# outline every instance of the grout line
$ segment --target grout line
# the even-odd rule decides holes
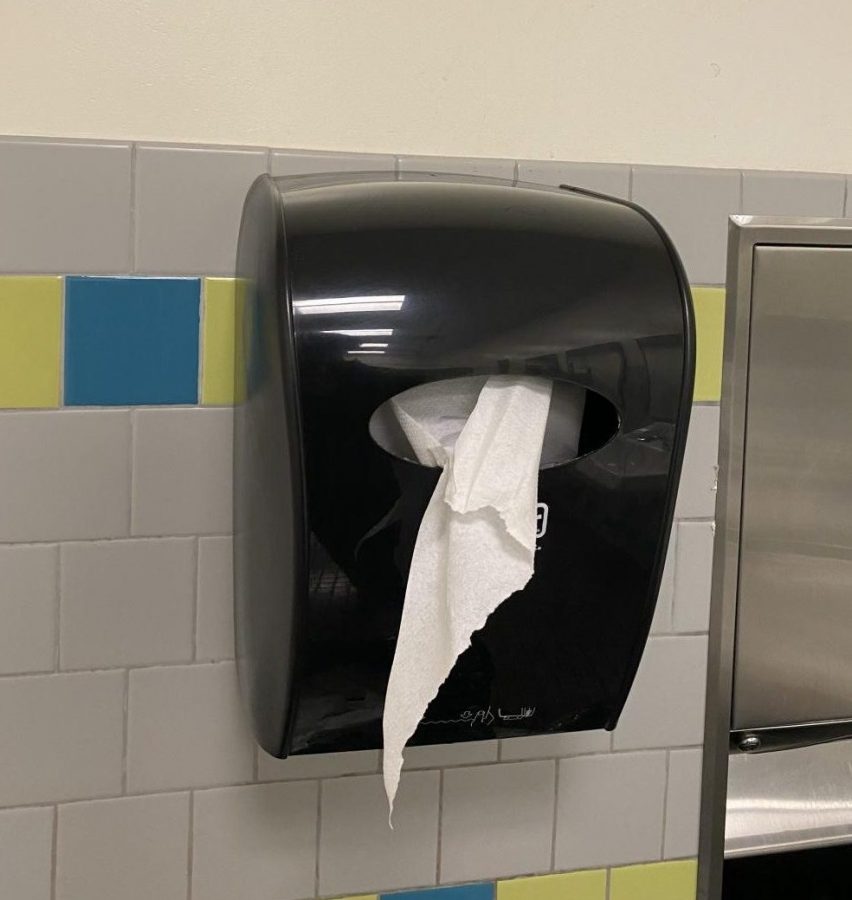
[[[628,169],[628,200],[633,201],[634,179],[634,165],[631,164]]]
[[[15,547],[20,548],[29,547],[66,546],[80,544],[91,544],[125,542],[132,541],[137,542],[171,540],[180,540],[187,541],[196,538],[233,538],[233,532],[211,532],[196,534],[146,534],[125,536],[82,538],[54,538],[42,541],[27,540],[13,541],[0,541],[0,548]],[[706,520],[698,519],[681,520],[699,522]],[[710,519],[706,521],[714,521]]]
[[[121,795],[125,797],[128,793],[128,745],[129,723],[129,687],[130,669],[126,669],[124,678],[123,693],[122,753]]]
[[[192,603],[193,636],[192,659],[193,662],[198,662],[199,658],[198,653],[198,630],[199,612],[200,570],[201,561],[200,554],[200,537],[196,536],[193,541],[194,565],[194,571],[195,575],[194,579]]]
[[[53,807],[51,846],[50,896],[51,900],[55,900],[57,888],[58,841],[58,818],[59,808],[57,803]]]
[[[136,206],[136,186],[137,164],[137,155],[138,145],[136,141],[130,144],[130,195],[129,199],[130,205],[129,264],[131,273],[136,273],[137,269],[136,250],[136,217],[137,213]]]
[[[204,357],[205,341],[205,332],[207,313],[208,278],[202,277],[199,283],[198,333],[198,354],[196,400],[196,405],[202,405],[205,361]]]
[[[266,148],[266,174],[272,177],[272,168],[273,148]]]
[[[744,171],[741,169],[738,174],[739,175],[738,182],[738,206],[737,213],[739,214],[743,212],[744,196]]]
[[[551,839],[551,847],[550,870],[553,873],[556,869],[556,844],[559,802],[559,789],[560,759],[555,759],[554,764],[555,769],[554,778],[553,811],[553,815]]]
[[[56,544],[56,555],[55,574],[56,578],[54,623],[55,631],[54,639],[55,643],[53,650],[53,672],[59,673],[61,665],[61,590],[63,566],[63,549],[61,544]]]
[[[322,829],[322,803],[323,781],[324,780],[320,779],[316,781],[317,787],[316,814],[315,843],[314,887],[314,896],[319,896],[320,892],[320,856]]]
[[[63,275],[60,278],[60,323],[59,346],[59,400],[58,405],[60,409],[65,406],[65,387],[66,337],[66,312],[67,302],[66,298],[67,280],[67,276]]]
[[[605,897],[610,900],[611,896],[611,878],[612,868],[608,866],[605,870]]]
[[[188,827],[187,850],[187,889],[186,896],[187,900],[191,900],[192,896],[193,888],[194,848],[194,807],[195,791],[190,789],[189,794]]]
[[[666,772],[663,796],[662,821],[662,830],[660,844],[660,861],[664,860],[665,856],[665,842],[667,822],[667,808],[669,791],[671,750],[667,748],[666,753]]]
[[[439,769],[438,792],[437,829],[436,858],[435,873],[435,884],[439,886],[441,877],[442,859],[443,816],[445,781],[445,769]]]

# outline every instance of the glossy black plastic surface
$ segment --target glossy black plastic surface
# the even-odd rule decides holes
[[[390,397],[417,384],[474,374],[528,373],[587,388],[579,458],[540,470],[540,529],[535,574],[527,587],[504,602],[473,640],[430,707],[412,743],[436,743],[615,726],[633,680],[653,615],[669,533],[690,407],[693,371],[692,303],[677,256],[658,224],[630,204],[580,192],[457,177],[360,175],[258,180],[247,197],[237,265],[246,290],[244,338],[246,397],[238,404],[235,429],[235,576],[238,659],[242,687],[260,745],[274,755],[379,747],[383,701],[416,533],[439,473],[380,448],[367,429],[372,415]]]

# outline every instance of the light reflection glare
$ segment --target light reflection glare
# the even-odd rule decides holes
[[[322,334],[330,334],[353,337],[389,337],[393,335],[393,328],[380,328],[372,329],[366,328],[364,329],[334,329],[321,331]]]
[[[301,315],[322,315],[350,313],[399,311],[405,299],[405,295],[380,295],[376,296],[361,296],[304,300],[297,300],[292,303],[294,307]]]

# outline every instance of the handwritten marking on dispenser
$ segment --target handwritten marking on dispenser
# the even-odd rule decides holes
[[[442,720],[422,720],[422,725],[434,725],[465,724],[471,727],[477,724],[487,726],[492,724],[496,721],[518,721],[530,718],[535,714],[536,707],[521,707],[519,711],[515,713],[504,712],[499,706],[495,714],[490,705],[485,708],[464,710],[458,718]]]

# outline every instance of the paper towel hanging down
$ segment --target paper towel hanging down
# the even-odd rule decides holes
[[[471,638],[501,602],[526,585],[534,571],[538,474],[551,402],[552,382],[531,376],[498,375],[455,379],[423,385],[400,394],[392,400],[393,410],[418,462],[443,469],[420,526],[409,573],[400,628],[384,706],[384,780],[391,814],[403,760],[402,751],[461,653],[469,646]],[[576,456],[585,392],[580,388],[560,393],[560,414],[558,418],[559,457]]]

